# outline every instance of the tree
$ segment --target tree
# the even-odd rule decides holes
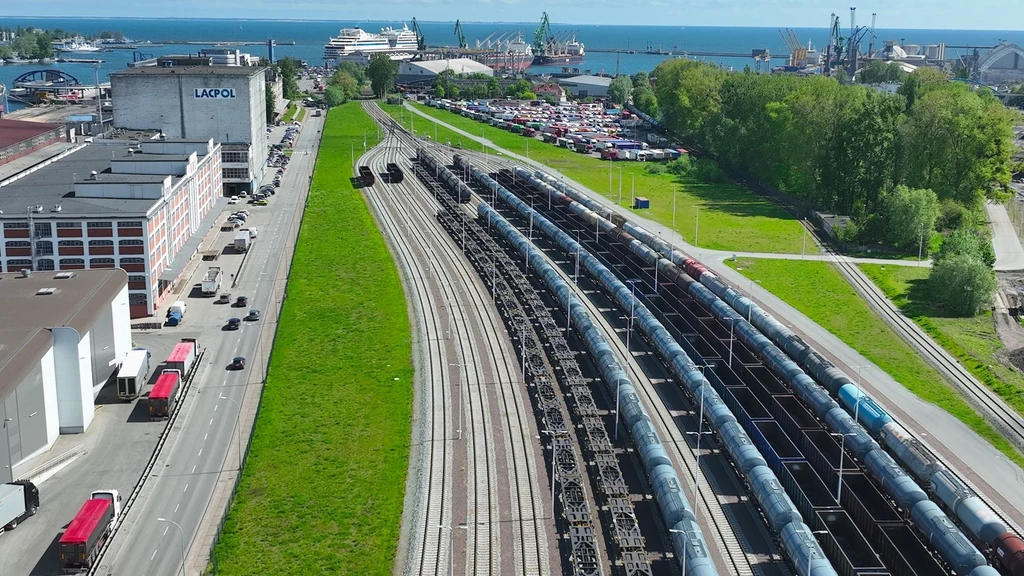
[[[913,189],[901,185],[885,193],[881,200],[878,215],[881,222],[882,241],[897,248],[905,250],[918,247],[922,240],[930,237],[939,213],[938,201],[934,192],[927,189]]]
[[[643,88],[650,89],[650,79],[648,74],[644,71],[640,71],[633,75],[632,80],[632,85],[634,89]]]
[[[979,259],[973,256],[962,254],[956,254],[938,261],[933,268],[929,278],[929,284],[939,303],[950,313],[963,316],[974,316],[991,304],[993,294],[996,288],[996,281],[993,271]]]
[[[301,68],[301,64],[297,59],[290,57],[280,58],[277,64],[282,79],[283,89],[283,98],[291,100],[298,98],[300,95],[297,79]]]
[[[897,63],[887,63],[876,60],[871,62],[857,73],[857,79],[860,83],[867,84],[897,83],[901,82],[906,78],[907,74]]]
[[[640,86],[633,88],[632,99],[634,106],[643,112],[657,119],[660,114],[657,98],[653,91],[649,87]]]
[[[364,67],[350,61],[343,61],[338,66],[336,72],[343,72],[348,74],[353,78],[354,78],[360,87],[367,81],[366,70]]]
[[[341,70],[337,70],[330,78],[328,82],[328,87],[335,87],[341,90],[343,97],[342,103],[350,99],[357,97],[361,89],[360,84],[356,78],[352,76],[349,72]]]
[[[435,83],[433,87],[433,92],[434,98],[441,99],[445,98],[446,93],[443,84],[439,83]]]
[[[620,75],[613,79],[610,84],[607,92],[609,100],[618,105],[624,105],[628,103],[633,89],[633,84],[629,77],[624,75]]]
[[[930,85],[942,82],[947,79],[942,73],[930,68],[918,68],[908,75],[897,92],[906,98],[906,111],[910,112],[913,108],[917,100],[921,95]]]
[[[521,98],[525,100],[533,101],[537,100],[537,96],[534,92],[530,91],[527,91],[522,94]]]
[[[995,262],[994,248],[988,235],[975,229],[965,228],[960,228],[949,233],[944,239],[936,258],[936,262],[957,256],[967,256],[978,259],[991,269]]]
[[[492,98],[500,95],[501,91],[501,87],[498,78],[492,76],[489,79],[487,85],[487,96]]]
[[[377,97],[383,97],[385,94],[393,89],[398,76],[399,69],[399,65],[397,61],[393,60],[385,53],[378,52],[371,55],[366,71],[366,74],[370,81],[373,92]]]
[[[10,46],[4,45],[0,45],[0,59],[8,59],[14,57],[14,52]]]
[[[668,60],[657,66],[653,73],[658,79],[656,94],[662,114],[673,129],[681,134],[700,140],[706,123],[721,111],[722,101],[721,89],[726,76],[724,71],[709,63],[684,59]]]
[[[337,85],[329,85],[324,91],[324,100],[328,107],[335,107],[345,103],[349,99],[344,89]]]
[[[532,87],[529,81],[521,79],[513,82],[506,87],[505,92],[505,96],[511,99],[522,99],[524,93],[531,91]]]
[[[268,124],[272,124],[276,117],[276,98],[271,83],[267,82],[265,86],[266,119]]]

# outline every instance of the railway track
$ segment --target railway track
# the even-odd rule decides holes
[[[428,274],[448,311],[448,329],[456,350],[449,367],[458,368],[458,386],[465,388],[465,408],[470,426],[464,466],[472,481],[466,484],[465,522],[453,528],[459,516],[453,513],[450,524],[433,524],[428,513],[421,526],[424,531],[438,530],[438,544],[446,534],[457,539],[457,531],[465,530],[467,537],[465,571],[472,574],[502,574],[546,575],[550,572],[542,505],[532,449],[532,432],[520,392],[515,359],[508,341],[501,342],[502,325],[488,307],[489,301],[481,292],[482,287],[455,243],[440,230],[433,217],[437,207],[431,198],[409,179],[400,184],[377,185],[379,208],[392,225],[391,231],[407,235],[406,244],[419,246],[412,250],[413,266],[428,263]],[[411,174],[410,151],[399,138],[391,138],[390,147],[371,157],[371,165],[379,170],[388,162],[395,162]],[[429,573],[430,553],[440,554],[431,537],[423,537],[419,573]],[[502,549],[501,542],[514,542],[512,550]],[[453,501],[452,507],[458,512],[459,504]],[[512,559],[502,564],[503,556]],[[378,120],[384,119],[370,110]]]

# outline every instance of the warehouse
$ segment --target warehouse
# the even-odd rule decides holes
[[[147,66],[133,67],[111,74],[111,82],[115,127],[125,129],[158,129],[168,138],[211,139],[222,145],[221,170],[225,196],[255,189],[265,173],[268,150],[264,67],[196,65],[192,66]]]
[[[128,276],[122,269],[70,272],[33,272],[0,274],[0,420],[4,423],[0,437],[0,483],[8,482],[27,471],[17,471],[17,465],[48,450],[60,434],[82,433],[89,428],[95,414],[94,398],[132,346],[128,309]]]
[[[61,125],[37,122],[13,120],[0,117],[0,166],[50,145],[64,140],[64,129]]]
[[[482,74],[489,76],[494,76],[494,69],[468,58],[453,58],[453,59],[404,62],[400,63],[398,82],[405,83],[427,80],[431,80],[446,70],[450,70],[457,75]]]
[[[588,75],[582,75],[558,80],[558,82],[567,92],[575,97],[580,98],[592,97],[595,98],[602,98],[607,96],[611,81],[611,77]]]
[[[0,187],[0,272],[100,269],[118,267],[128,272],[130,313],[133,318],[152,315],[196,251],[200,242],[219,212],[221,182],[220,147],[211,140],[160,140],[133,141],[100,140],[59,157],[50,163]]]

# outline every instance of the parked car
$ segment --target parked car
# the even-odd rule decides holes
[[[234,370],[240,370],[245,368],[246,362],[245,357],[240,356],[233,358],[232,362],[229,366],[229,369]]]
[[[254,201],[254,205],[261,206],[266,206],[270,203],[265,199],[261,199],[261,200]]]
[[[238,330],[241,325],[241,319],[237,318],[230,318],[227,323],[225,327],[228,330]]]
[[[228,204],[237,204],[239,203],[239,199],[237,196],[233,196],[229,199]]]

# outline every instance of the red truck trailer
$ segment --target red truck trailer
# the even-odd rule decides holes
[[[148,402],[150,419],[156,420],[160,419],[167,418],[173,409],[180,381],[179,373],[175,370],[165,370],[158,378],[149,396]]]
[[[183,378],[187,376],[195,361],[198,353],[197,346],[194,341],[182,341],[175,345],[166,361],[166,368],[172,370],[178,370]]]
[[[75,574],[88,570],[96,559],[97,553],[108,535],[114,516],[114,501],[102,498],[95,498],[86,501],[59,540],[59,549],[61,569],[63,573]]]

